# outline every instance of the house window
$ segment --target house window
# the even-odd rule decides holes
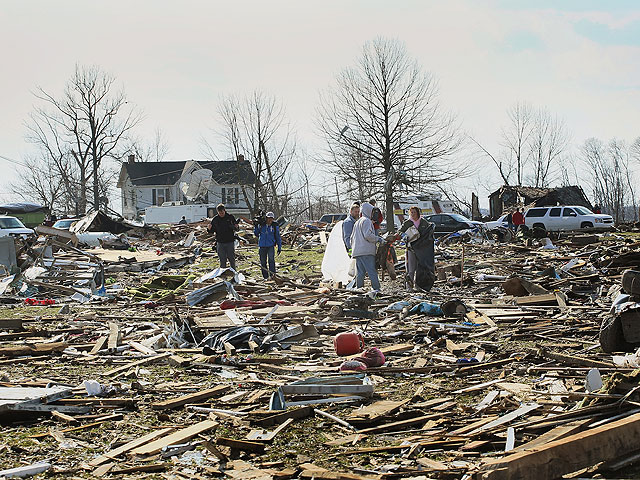
[[[165,202],[170,201],[170,196],[168,188],[153,188],[152,191],[152,201],[153,205],[160,206]]]
[[[221,198],[222,203],[226,204],[237,205],[239,202],[239,188],[224,188],[224,186],[221,190]]]

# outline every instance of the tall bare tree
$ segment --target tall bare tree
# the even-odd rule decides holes
[[[76,66],[74,73],[68,82],[62,95],[58,97],[39,87],[34,95],[43,103],[35,109],[27,126],[29,131],[28,137],[55,166],[69,196],[77,196],[77,210],[82,214],[86,209],[89,195],[93,196],[93,208],[98,209],[105,199],[100,177],[103,163],[107,159],[117,159],[122,155],[119,150],[131,131],[141,119],[141,115],[127,100],[123,91],[115,88],[115,78],[95,66]],[[42,174],[50,174],[46,171]]]
[[[637,200],[635,196],[635,183],[630,163],[630,150],[622,141],[615,139],[606,144],[594,137],[586,141],[581,149],[581,155],[588,173],[594,202],[602,206],[604,212],[612,215],[617,223],[637,218]],[[634,211],[632,217],[627,214],[628,207],[632,207]]]
[[[529,146],[532,171],[531,178],[535,187],[548,187],[554,178],[555,173],[560,171],[561,167],[561,157],[565,152],[569,144],[569,135],[566,127],[563,121],[557,117],[552,116],[547,109],[541,108],[534,112],[531,131],[529,137]]]
[[[438,101],[436,82],[430,74],[424,72],[419,64],[409,56],[403,44],[395,40],[377,38],[365,44],[356,65],[345,69],[336,77],[336,86],[322,96],[317,117],[320,134],[326,139],[328,154],[324,161],[341,180],[357,183],[359,171],[353,168],[354,152],[371,164],[371,171],[367,172],[377,192],[384,193],[387,219],[393,219],[393,196],[395,188],[402,185],[417,187],[454,178],[460,175],[460,170],[451,159],[462,142],[454,117],[444,112]],[[388,221],[389,229],[394,230],[394,221]]]
[[[253,199],[248,198],[248,194],[243,187],[243,195],[252,212],[260,208],[273,210],[278,215],[285,213],[290,194],[290,167],[296,155],[296,143],[294,134],[286,122],[284,108],[274,97],[257,91],[243,98],[228,96],[222,98],[218,111],[222,121],[222,135],[234,159],[241,155],[250,162],[256,177]]]
[[[512,167],[516,175],[516,185],[522,185],[524,178],[528,155],[530,151],[529,142],[532,134],[534,117],[532,108],[529,104],[521,102],[516,104],[507,111],[510,123],[510,125],[502,130],[502,145],[506,151],[506,160]]]

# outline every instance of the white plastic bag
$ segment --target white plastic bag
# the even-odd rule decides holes
[[[344,285],[348,284],[354,276],[349,273],[351,262],[350,258],[345,247],[342,235],[342,221],[338,221],[333,228],[330,234],[325,251],[321,267],[322,274],[325,280],[331,280],[335,282],[340,282]]]

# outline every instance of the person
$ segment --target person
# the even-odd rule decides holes
[[[281,254],[282,243],[278,224],[274,222],[275,216],[273,212],[267,212],[265,219],[266,223],[260,224],[256,224],[254,228],[254,235],[258,237],[259,255],[263,278],[267,279],[272,275],[276,273],[275,257],[274,250],[277,245],[277,253]],[[267,259],[268,261],[268,269],[267,266]]]
[[[352,257],[356,259],[356,288],[362,288],[364,285],[365,274],[369,276],[374,291],[380,291],[380,284],[375,264],[376,244],[384,241],[380,236],[376,235],[371,216],[374,207],[370,203],[366,202],[361,205],[361,216],[354,225],[351,238]]]
[[[515,230],[516,234],[517,232],[520,228],[520,226],[524,224],[524,217],[523,213],[521,213],[519,208],[516,208],[515,212],[514,212],[512,217],[513,225],[515,226]]]
[[[596,214],[600,214],[602,213],[601,211],[601,207],[599,205],[595,205],[597,206],[594,206],[594,208],[593,212]]]
[[[404,222],[395,237],[396,239],[400,238],[402,234],[406,234],[406,242],[407,246],[406,257],[407,284],[410,289],[415,285],[425,291],[429,291],[435,281],[435,258],[434,237],[433,233],[435,228],[434,224],[421,217],[421,212],[420,208],[416,206],[412,206],[409,211],[409,219]]]
[[[371,219],[373,223],[376,234],[378,234],[382,222],[384,218],[380,209],[376,205],[375,199],[370,199],[369,203],[374,207],[372,212]]]
[[[509,211],[505,219],[508,225],[509,230],[513,230],[513,225],[514,227],[513,220],[513,215],[511,211]]]
[[[212,218],[208,231],[215,234],[217,243],[217,251],[220,261],[220,265],[223,269],[227,267],[227,262],[230,264],[231,268],[236,269],[235,253],[235,237],[238,230],[238,222],[233,215],[226,212],[225,205],[221,203],[216,207],[217,215]]]
[[[182,216],[181,220],[177,223],[182,224],[188,224],[188,223],[185,216]]]
[[[355,203],[351,205],[349,215],[342,225],[343,241],[347,250],[350,255],[351,252],[351,235],[355,224],[360,216],[360,205]]]

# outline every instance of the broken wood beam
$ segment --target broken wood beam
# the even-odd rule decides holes
[[[218,385],[218,386],[205,390],[193,393],[176,398],[166,400],[161,402],[154,403],[150,406],[154,409],[158,410],[178,408],[190,403],[197,403],[212,397],[220,395],[230,390],[232,386],[226,385]]]
[[[635,414],[628,417],[579,433],[551,442],[533,449],[520,452],[501,458],[488,461],[474,477],[478,480],[502,480],[517,478],[521,480],[534,480],[544,478],[554,478],[589,467],[603,461],[611,460],[636,451],[640,442],[640,414]]]

